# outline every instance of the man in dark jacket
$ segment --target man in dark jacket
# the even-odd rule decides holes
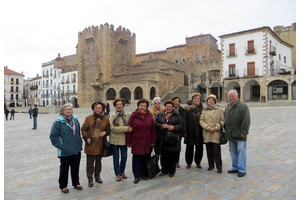
[[[12,118],[14,121],[14,117],[15,111],[13,108],[10,113],[11,113],[10,121]]]
[[[6,122],[8,119],[9,110],[6,108],[5,109],[5,110]]]
[[[249,132],[250,121],[250,117],[249,110],[246,104],[240,102],[238,98],[238,94],[236,90],[229,90],[228,95],[229,103],[225,110],[225,121],[226,137],[229,142],[229,150],[231,155],[232,161],[232,169],[227,172],[230,173],[238,173],[238,177],[242,177],[246,175],[246,156],[247,136]]]
[[[35,104],[34,107],[33,111],[32,109],[33,122],[33,126],[32,130],[36,130],[37,128],[37,121],[38,111],[37,104]]]

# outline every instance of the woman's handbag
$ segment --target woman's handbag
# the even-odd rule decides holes
[[[158,159],[157,159],[156,155],[154,155],[147,161],[146,162],[146,170],[148,174],[148,177],[151,179],[157,175],[160,171],[158,163]]]
[[[223,145],[227,143],[227,140],[225,136],[225,132],[224,128],[220,122],[220,130],[221,128],[220,135],[220,145]]]
[[[166,131],[168,132],[166,133],[164,141],[171,144],[177,144],[179,140],[179,136],[176,134],[170,131]]]
[[[102,150],[101,154],[102,152],[102,157],[108,157],[112,155],[113,155],[112,146],[107,139],[107,138],[105,135],[103,138],[103,146]]]

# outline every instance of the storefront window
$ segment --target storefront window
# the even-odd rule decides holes
[[[285,81],[279,80],[274,80],[276,81],[272,81],[268,86],[268,100],[288,100],[288,85]]]

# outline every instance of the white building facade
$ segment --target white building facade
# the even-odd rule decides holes
[[[4,100],[5,106],[9,107],[22,106],[23,106],[23,81],[24,75],[21,73],[19,73],[9,69],[8,68],[7,66],[4,66]]]
[[[42,84],[42,77],[37,74],[37,76],[33,78],[32,78],[28,81],[29,91],[28,99],[27,101],[29,106],[34,106],[32,105],[37,104],[39,106],[43,104],[41,104]]]
[[[293,46],[283,41],[268,27],[260,27],[262,28],[253,29],[235,33],[228,34],[220,36],[221,40],[222,64],[223,73],[224,95],[223,99],[227,99],[227,92],[232,89],[236,89],[239,94],[240,101],[260,101],[262,102],[274,100],[295,100],[296,96],[296,77],[294,68],[292,66],[292,48]]]

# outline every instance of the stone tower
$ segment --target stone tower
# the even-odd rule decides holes
[[[106,88],[104,88],[104,84],[120,73],[128,70],[135,63],[136,45],[136,37],[134,33],[132,34],[128,29],[122,28],[120,25],[115,31],[113,25],[106,23],[103,25],[89,27],[78,33],[78,44],[77,48],[78,62],[78,102],[80,107],[89,107],[96,100],[100,100],[104,102],[106,98],[105,97]]]

